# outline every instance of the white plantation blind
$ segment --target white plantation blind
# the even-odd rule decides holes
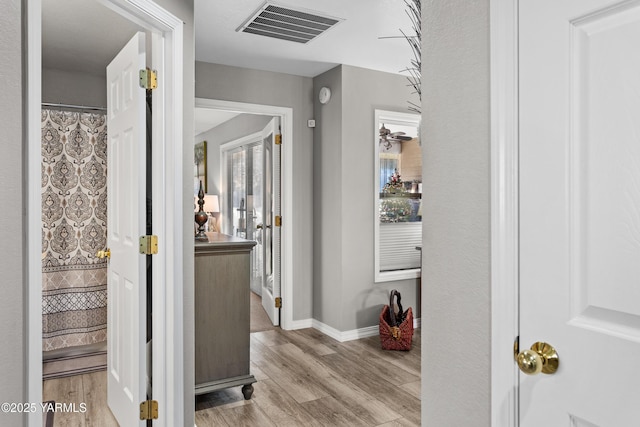
[[[406,222],[404,223],[384,223],[380,224],[380,271],[411,269],[420,267],[420,251],[414,249],[422,244],[422,222]]]

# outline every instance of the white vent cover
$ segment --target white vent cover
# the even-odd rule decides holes
[[[338,23],[342,21],[342,19],[321,15],[316,12],[297,10],[287,7],[267,2],[260,8],[239,27],[236,31],[243,32],[291,41],[304,44],[312,40]]]

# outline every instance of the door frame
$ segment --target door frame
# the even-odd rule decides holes
[[[518,426],[519,377],[518,370],[513,358],[514,341],[519,334],[519,178],[519,138],[518,55],[518,0],[491,0],[490,5],[490,53],[491,151],[491,323],[491,422],[492,427]]]
[[[281,294],[284,302],[281,308],[281,322],[280,327],[284,330],[294,329],[293,312],[294,301],[292,280],[293,276],[293,240],[292,225],[294,221],[293,196],[293,109],[289,107],[283,107],[259,104],[201,98],[195,97],[195,108],[206,108],[232,112],[273,116],[279,116],[281,121],[282,137],[282,158],[281,179],[282,187],[281,198],[283,222],[281,229]]]
[[[153,264],[154,293],[152,302],[154,309],[153,338],[153,398],[159,402],[161,415],[155,423],[159,426],[183,425],[185,411],[194,409],[185,407],[185,393],[194,393],[184,387],[184,371],[189,362],[184,360],[183,284],[183,216],[184,211],[183,176],[183,22],[150,0],[96,0],[152,32],[153,68],[158,71],[163,84],[154,92],[154,112],[152,125],[155,147],[160,148],[153,151],[153,219],[154,234],[158,235],[162,248]],[[42,314],[41,309],[42,291],[41,268],[41,191],[40,187],[41,139],[40,111],[41,107],[41,46],[42,24],[41,0],[27,0],[22,3],[26,5],[27,87],[26,95],[27,181],[28,219],[27,256],[28,261],[26,300],[28,369],[26,374],[27,402],[42,402]],[[42,417],[41,413],[30,413],[27,419],[28,426],[41,426]]]

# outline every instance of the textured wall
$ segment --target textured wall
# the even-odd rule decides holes
[[[21,2],[17,0],[3,0],[0,9],[0,94],[0,120],[2,156],[0,156],[0,203],[4,208],[0,220],[0,271],[2,275],[0,282],[0,325],[0,343],[0,375],[2,382],[0,389],[0,402],[27,402],[25,373],[26,357],[26,336],[24,332],[26,325],[24,306],[25,260],[25,226],[23,214],[23,122],[22,99],[23,84],[21,51],[22,47],[21,22]],[[24,418],[19,414],[6,414],[0,411],[0,425],[13,426],[22,425]]]
[[[422,61],[424,178],[423,189],[424,210],[423,225],[423,309],[422,420],[425,425],[455,427],[481,427],[490,425],[490,127],[489,40],[489,0],[429,0],[423,2],[423,56]]]
[[[313,117],[312,78],[207,63],[196,62],[196,96],[201,98],[232,101],[293,108],[293,177],[294,217],[292,226],[294,263],[293,268],[293,294],[295,301],[293,309],[293,320],[306,320],[312,317],[312,264],[313,260],[312,237],[312,176],[310,172],[313,166],[312,154],[313,146],[312,130],[307,127],[307,120]]]

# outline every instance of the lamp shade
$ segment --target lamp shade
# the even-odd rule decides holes
[[[219,200],[218,195],[205,195],[204,198],[204,206],[203,208],[204,212],[211,213],[216,213],[220,211],[219,206]]]

